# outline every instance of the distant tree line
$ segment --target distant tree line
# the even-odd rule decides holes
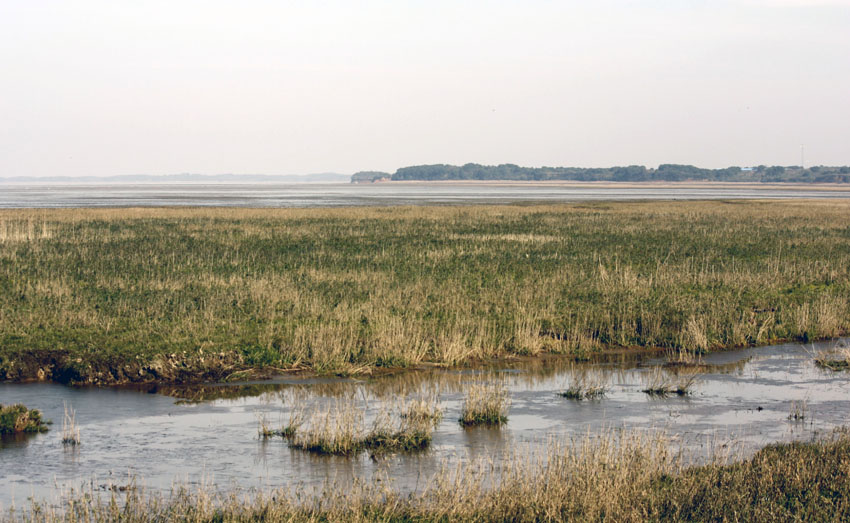
[[[398,169],[394,174],[367,171],[355,174],[352,178],[352,183],[382,180],[402,181],[407,180],[429,181],[434,180],[510,180],[533,181],[560,180],[587,181],[718,181],[741,182],[850,183],[850,166],[836,167],[816,166],[805,168],[798,166],[759,166],[750,168],[732,167],[717,169],[706,169],[690,165],[664,164],[655,169],[637,165],[601,168],[555,167],[530,168],[509,164],[491,166],[470,163],[460,166],[442,164],[411,166]]]

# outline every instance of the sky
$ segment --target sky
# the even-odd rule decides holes
[[[589,167],[637,164],[684,163],[715,168],[737,165],[799,165],[804,145],[806,165],[850,165],[850,0],[676,0],[372,1],[74,0],[0,0],[0,177],[199,173],[292,174],[370,170],[392,171],[403,166],[434,163],[467,163]]]

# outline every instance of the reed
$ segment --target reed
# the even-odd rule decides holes
[[[439,398],[436,394],[431,396],[414,398],[407,402],[401,409],[400,417],[412,423],[419,424],[431,424],[435,426],[439,424],[443,417],[443,410],[439,403]]]
[[[850,369],[850,347],[844,345],[836,347],[829,351],[822,352],[816,355],[814,361],[818,366],[835,371],[840,371]]]
[[[63,402],[64,411],[62,433],[62,444],[66,446],[76,446],[81,443],[80,436],[80,431],[75,422],[75,410],[65,402]]]
[[[0,210],[0,380],[45,379],[74,383],[213,381],[295,369],[334,374],[367,373],[381,367],[406,368],[426,364],[459,365],[519,355],[562,354],[581,359],[603,349],[659,347],[690,357],[706,351],[789,340],[811,341],[850,333],[850,201],[722,202],[584,203],[580,205],[473,206],[318,209],[114,209]]]
[[[362,439],[362,410],[351,401],[336,401],[323,412],[318,411],[311,414],[309,427],[304,430],[297,430],[289,440],[289,447],[319,454],[340,455],[353,455],[363,450]]]
[[[698,375],[695,373],[685,373],[673,374],[665,372],[662,367],[655,367],[649,373],[645,374],[644,380],[645,388],[641,391],[651,396],[665,397],[671,395],[685,396],[691,394],[694,386],[698,380]]]
[[[608,390],[607,385],[599,379],[594,379],[590,378],[585,374],[580,374],[574,378],[569,387],[559,393],[560,396],[569,399],[578,401],[585,400],[596,400],[604,398]]]
[[[433,430],[441,418],[442,412],[434,397],[413,399],[403,403],[395,409],[384,405],[376,416],[368,430],[363,427],[363,409],[350,399],[337,400],[324,410],[316,410],[306,415],[300,410],[292,412],[288,426],[272,433],[288,439],[291,448],[319,454],[352,456],[367,450],[373,455],[401,452],[409,452],[425,450],[430,446]]]
[[[510,400],[508,393],[503,383],[497,382],[492,384],[480,383],[473,384],[467,388],[466,396],[461,411],[460,423],[465,426],[482,425],[499,426],[508,422],[507,416]]]

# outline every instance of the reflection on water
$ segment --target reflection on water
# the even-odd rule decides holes
[[[710,440],[730,441],[736,448],[753,449],[770,442],[804,438],[846,423],[850,405],[850,373],[821,369],[814,364],[811,349],[791,344],[712,354],[688,365],[665,366],[664,355],[616,356],[581,364],[558,358],[523,360],[475,370],[422,370],[381,377],[340,379],[285,377],[267,382],[185,388],[162,387],[152,390],[72,388],[51,384],[0,384],[0,403],[22,403],[41,410],[56,423],[47,434],[0,439],[0,509],[31,496],[50,497],[55,487],[124,486],[135,476],[150,488],[168,489],[174,480],[195,484],[212,481],[224,487],[235,483],[245,487],[317,486],[334,480],[345,486],[355,477],[368,481],[385,476],[403,488],[420,488],[441,468],[483,459],[496,468],[505,452],[533,452],[590,433],[619,428],[667,431],[681,445],[694,449],[708,448]],[[365,426],[383,408],[401,398],[437,394],[446,412],[434,435],[432,448],[425,453],[392,455],[372,460],[366,452],[355,457],[317,456],[290,449],[282,439],[258,439],[258,417],[263,416],[274,425],[283,425],[292,411],[344,400],[362,406]],[[501,380],[511,392],[509,423],[501,429],[462,428],[457,422],[466,387],[473,382]],[[652,371],[673,375],[700,373],[691,396],[652,397],[640,391]],[[83,444],[71,450],[60,445],[64,400],[74,406]],[[563,398],[558,393],[579,381],[604,384],[607,394],[601,399],[577,401]],[[805,405],[805,419],[788,420],[795,403]]]
[[[398,205],[421,204],[542,202],[597,200],[654,199],[742,199],[765,198],[848,198],[850,192],[835,187],[775,186],[744,185],[738,186],[636,186],[601,185],[597,186],[522,184],[481,184],[471,185],[428,183],[397,184],[262,184],[246,185],[230,184],[63,185],[45,186],[3,185],[0,194],[0,208],[37,207],[168,206],[309,207],[361,205]]]

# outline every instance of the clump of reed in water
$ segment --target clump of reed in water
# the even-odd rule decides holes
[[[695,373],[686,373],[672,376],[664,372],[661,367],[656,367],[648,374],[644,376],[645,388],[641,391],[651,396],[665,397],[671,395],[685,396],[693,393],[693,386],[698,382],[698,375]]]
[[[499,426],[508,422],[507,414],[510,402],[509,395],[503,383],[499,382],[493,384],[477,383],[472,385],[468,388],[461,412],[460,423],[466,426],[483,425]]]
[[[76,425],[75,418],[75,413],[74,408],[63,402],[64,408],[62,435],[62,444],[66,446],[76,446],[80,444],[80,433],[79,429]]]

